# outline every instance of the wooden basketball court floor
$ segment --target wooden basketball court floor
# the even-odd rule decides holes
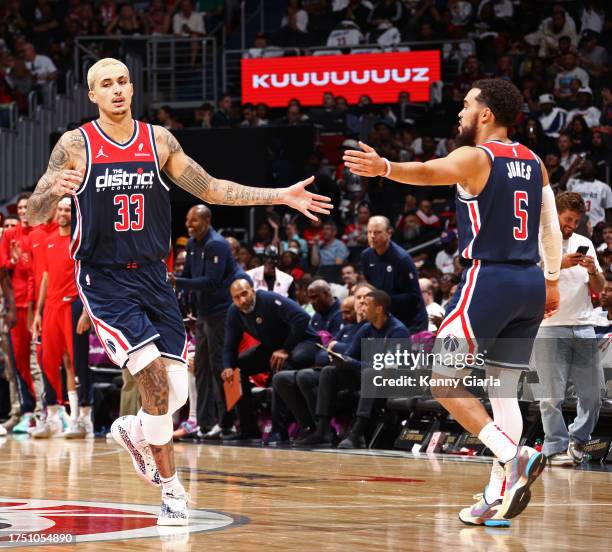
[[[564,551],[609,549],[609,536],[612,525],[612,472],[549,467],[533,488],[532,504],[508,529],[469,527],[457,521],[458,510],[472,502],[472,495],[483,490],[491,464],[483,459],[424,455],[379,451],[306,451],[286,449],[207,445],[176,444],[178,472],[194,501],[190,529],[155,527],[160,492],[141,481],[135,474],[129,456],[111,441],[18,440],[11,437],[0,439],[0,545],[34,550],[34,545],[76,534],[77,544],[49,545],[36,549],[54,551],[144,550],[183,551],[334,551],[467,550],[471,551]]]

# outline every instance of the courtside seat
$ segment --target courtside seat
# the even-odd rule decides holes
[[[419,400],[419,397],[402,397],[400,398],[391,398],[387,399],[386,405],[386,409],[391,412],[398,412],[402,413],[411,414],[415,409],[416,405]]]

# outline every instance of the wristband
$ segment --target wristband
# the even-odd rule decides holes
[[[384,161],[386,168],[385,172],[381,175],[384,177],[388,177],[390,175],[391,171],[391,165],[388,159],[384,157],[381,159]]]

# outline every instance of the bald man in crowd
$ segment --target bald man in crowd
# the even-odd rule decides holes
[[[190,236],[186,251],[185,265],[181,276],[175,278],[176,288],[192,290],[195,295],[195,306],[197,312],[195,366],[197,397],[197,420],[200,430],[197,436],[207,439],[220,439],[223,434],[230,435],[233,424],[232,414],[227,412],[221,377],[225,319],[231,302],[229,287],[234,280],[247,277],[234,258],[228,241],[211,227],[212,217],[210,209],[201,203],[189,209],[186,219],[186,227]]]
[[[313,365],[320,340],[314,329],[310,326],[310,318],[298,303],[277,293],[261,289],[255,291],[249,281],[240,278],[231,285],[230,292],[233,304],[228,311],[225,330],[226,336],[223,354],[223,380],[233,378],[235,369],[240,367],[240,380],[242,388],[242,396],[237,405],[241,431],[234,439],[255,439],[260,437],[251,396],[250,375],[268,371],[275,373],[284,370],[299,370]],[[272,406],[273,427],[274,433],[280,433],[285,425],[285,419],[288,412],[283,402],[275,397]],[[239,345],[245,330],[261,343],[239,354]]]
[[[360,261],[361,271],[367,281],[377,289],[385,291],[391,298],[390,313],[402,322],[413,334],[428,329],[428,318],[419,284],[417,270],[409,253],[391,240],[393,230],[388,219],[382,216],[375,216],[370,218],[367,229],[369,247],[362,252]]]

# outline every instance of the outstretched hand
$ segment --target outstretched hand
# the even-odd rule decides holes
[[[352,173],[360,176],[369,177],[382,176],[386,171],[386,165],[382,158],[378,155],[374,149],[368,145],[360,141],[359,144],[363,151],[353,150],[348,150],[344,152],[343,159],[346,166]]]
[[[313,220],[319,220],[312,212],[328,215],[333,207],[329,197],[311,193],[304,188],[314,182],[314,175],[308,178],[282,190],[281,195],[282,202],[288,206],[299,211],[307,217]]]

